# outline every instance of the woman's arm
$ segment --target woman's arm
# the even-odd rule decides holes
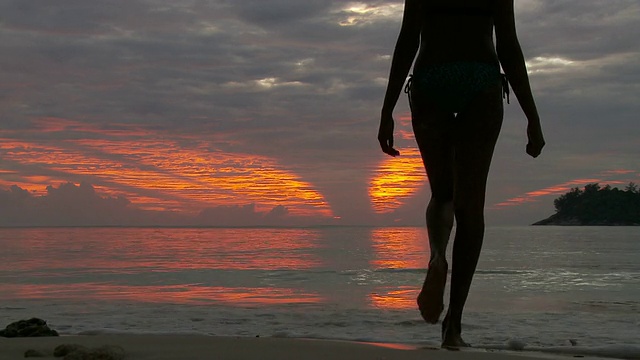
[[[418,0],[405,0],[404,11],[401,29],[396,44],[393,56],[389,79],[383,104],[378,137],[382,150],[387,154],[393,156],[399,155],[399,152],[393,148],[393,135],[394,123],[392,114],[414,59],[419,47],[421,26]]]
[[[540,120],[533,95],[531,90],[523,53],[516,34],[514,10],[514,0],[496,0],[496,8],[494,12],[494,19],[496,35],[496,48],[499,60],[513,90],[528,121],[527,132],[528,138],[528,142],[526,150],[529,155],[536,157],[540,154],[545,143],[541,127]]]

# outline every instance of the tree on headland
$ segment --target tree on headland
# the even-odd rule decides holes
[[[534,225],[640,225],[640,191],[637,184],[631,182],[622,190],[607,185],[602,188],[598,183],[588,184],[582,189],[574,188],[554,200],[556,213],[547,219],[534,223]]]

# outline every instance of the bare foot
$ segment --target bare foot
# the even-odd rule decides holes
[[[450,350],[459,350],[459,348],[466,347],[471,347],[471,345],[467,343],[462,339],[460,334],[450,334],[452,335],[446,337],[443,341],[441,347]]]
[[[471,347],[471,345],[467,343],[462,339],[461,334],[461,330],[459,326],[455,326],[449,323],[448,316],[443,320],[442,327],[442,342],[441,347],[450,350],[458,350],[462,347]]]
[[[426,322],[433,324],[437,323],[441,314],[444,309],[443,297],[447,278],[448,264],[444,258],[435,258],[430,262],[427,274],[421,291],[417,298],[417,302],[421,315]]]

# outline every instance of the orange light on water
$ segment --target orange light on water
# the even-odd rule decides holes
[[[0,262],[0,272],[19,274],[14,279],[6,278],[0,287],[0,300],[67,299],[77,301],[127,301],[153,303],[205,304],[224,303],[230,305],[263,305],[324,302],[324,298],[315,291],[289,282],[291,271],[306,270],[322,266],[322,260],[312,251],[320,246],[318,232],[311,229],[209,229],[187,228],[169,231],[152,228],[94,228],[90,230],[75,228],[64,229],[32,228],[30,229],[3,229],[3,253],[7,254],[6,261]],[[281,276],[288,277],[283,286]]]
[[[371,266],[376,269],[381,269],[397,271],[402,270],[414,270],[425,269],[426,275],[426,268],[430,254],[426,229],[410,228],[379,228],[372,231],[371,237],[372,241],[373,257],[371,261]],[[417,277],[415,286],[386,286],[377,288],[376,292],[369,294],[368,299],[371,306],[392,310],[401,309],[410,309],[416,306],[415,300],[417,296],[422,279]]]
[[[269,287],[233,287],[207,286],[200,284],[149,286],[120,285],[109,283],[90,283],[56,284],[4,284],[2,292],[4,300],[28,299],[33,300],[41,299],[85,301],[128,301],[146,303],[166,303],[175,304],[206,305],[218,303],[241,306],[254,305],[267,305],[313,303],[319,303],[325,301],[321,296],[296,289]]]
[[[400,149],[401,156],[392,158],[388,157],[383,160],[378,166],[369,182],[369,187],[368,192],[373,209],[376,213],[386,213],[391,212],[402,206],[405,200],[417,192],[419,188],[423,186],[427,180],[421,158],[418,149],[412,148]]]
[[[48,229],[30,229],[27,237],[17,239],[11,244],[23,257],[17,258],[11,263],[0,263],[0,271],[15,270],[37,272],[41,269],[66,269],[73,268],[79,271],[93,271],[98,268],[101,272],[112,274],[127,274],[134,268],[146,269],[148,273],[161,273],[185,270],[201,270],[205,271],[218,270],[303,270],[322,266],[321,259],[310,254],[309,249],[314,249],[320,246],[317,232],[310,229],[217,229],[212,233],[208,229],[186,228],[173,234],[168,238],[159,234],[152,228],[121,229],[116,232],[109,228],[93,230],[90,238],[85,237],[76,239],[72,236],[64,244],[54,243],[50,240]],[[89,255],[82,253],[90,249]],[[73,256],[73,254],[85,254],[81,256]]]
[[[370,263],[374,268],[385,269],[421,269],[426,267],[430,253],[426,229],[412,228],[378,228],[373,230],[371,235],[374,258]]]
[[[369,301],[371,306],[387,310],[403,310],[416,308],[416,300],[419,289],[416,287],[403,286],[399,288],[389,289],[381,289],[377,292],[369,295]]]

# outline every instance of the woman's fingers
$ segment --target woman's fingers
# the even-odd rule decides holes
[[[387,154],[394,157],[400,154],[397,150],[393,148],[394,142],[393,136],[394,126],[394,122],[392,118],[388,118],[382,117],[380,127],[379,129],[378,138],[382,151]]]

